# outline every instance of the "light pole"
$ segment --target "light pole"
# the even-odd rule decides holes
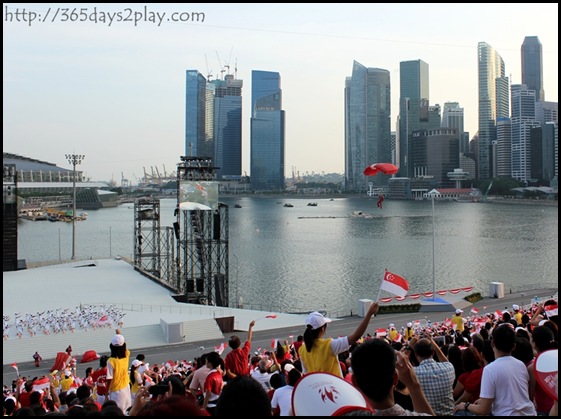
[[[238,276],[239,270],[239,264],[237,256],[234,254],[231,255],[235,258],[236,264],[236,308],[239,308],[239,301],[238,297],[239,285],[239,274]]]
[[[435,197],[437,196],[437,192],[433,190],[427,194],[431,197],[432,203],[432,225],[433,229],[432,246],[432,265],[433,287],[433,300],[436,299],[436,290],[435,267],[435,209],[434,205]]]
[[[85,157],[85,155],[69,154],[65,154],[68,161],[73,167],[73,183],[72,220],[72,255],[71,259],[74,260],[76,259],[76,166],[80,164]]]

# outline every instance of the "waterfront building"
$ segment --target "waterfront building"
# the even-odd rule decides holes
[[[456,184],[455,180],[449,178],[448,173],[454,173],[454,170],[460,166],[459,157],[459,140],[456,128],[440,128],[433,130],[428,130],[414,131],[412,136],[413,140],[411,149],[412,159],[414,163],[413,168],[414,178],[430,178],[435,180],[437,188],[453,188]]]
[[[441,127],[446,128],[456,128],[460,143],[460,153],[465,154],[469,152],[469,132],[464,132],[464,108],[460,107],[459,102],[445,102],[443,108]]]
[[[532,178],[530,172],[531,168],[530,143],[530,130],[541,125],[535,120],[535,91],[529,89],[525,84],[514,84],[511,86],[512,104],[511,129],[512,133],[511,142],[511,152],[512,160],[511,177],[523,182],[528,182]]]
[[[505,65],[503,60],[496,50],[488,44],[484,42],[478,42],[478,106],[479,110],[478,119],[478,144],[477,157],[478,177],[480,180],[493,178],[493,162],[492,149],[496,141],[496,122],[498,118],[509,117],[509,81],[505,74]]]
[[[217,168],[216,175],[218,180],[234,176],[241,177],[242,171],[242,91],[243,81],[237,79],[231,74],[226,74],[223,80],[214,80],[210,82],[215,86],[214,97],[214,141],[215,145],[214,154],[214,163]]]
[[[388,70],[376,68],[368,68],[354,60],[353,65],[352,76],[346,78],[345,85],[345,186],[347,191],[359,192],[368,190],[368,183],[372,183],[374,187],[387,186],[388,178],[384,176],[367,177],[362,173],[366,167],[374,163],[391,161],[391,105],[390,74]]]
[[[279,72],[252,70],[252,77],[251,121],[250,130],[250,164],[251,186],[254,191],[283,191],[285,187],[285,112],[282,108],[282,101],[281,78]]]
[[[214,85],[207,83],[206,79],[201,73],[196,70],[186,70],[186,88],[185,129],[185,156],[203,156],[207,157],[212,156],[212,151],[214,147],[213,138],[213,112],[212,99],[214,95]]]
[[[26,197],[40,196],[43,204],[51,206],[71,206],[73,190],[73,170],[59,167],[55,164],[10,153],[3,153],[3,165],[15,165],[18,194]],[[76,204],[79,209],[94,209],[118,206],[118,196],[117,192],[110,191],[110,185],[105,182],[96,182],[85,178],[82,171],[76,170]]]
[[[512,134],[511,118],[498,118],[496,130],[497,130],[495,146],[494,147],[494,161],[493,166],[495,169],[494,177],[511,178],[512,172],[512,140],[511,142]]]
[[[413,131],[436,129],[441,126],[440,109],[439,105],[429,106],[429,68],[427,63],[419,59],[400,62],[400,84],[399,115],[399,176],[413,177],[412,144],[413,139],[412,136]]]
[[[545,101],[545,95],[543,85],[543,68],[542,45],[537,36],[526,36],[521,47],[521,62],[522,84],[525,84],[529,90],[534,90],[536,94],[536,101],[541,102]]]

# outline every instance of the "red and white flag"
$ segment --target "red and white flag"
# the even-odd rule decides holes
[[[379,338],[386,337],[387,335],[387,330],[383,328],[378,328],[380,329],[376,329],[376,337]]]
[[[278,341],[277,339],[272,339],[271,342],[271,347],[272,349],[276,349]]]
[[[49,390],[50,386],[50,382],[49,378],[47,376],[37,379],[33,382],[33,391]]]
[[[266,316],[265,317],[265,318],[276,319],[277,317],[277,315],[275,314],[271,314]]]
[[[220,355],[222,354],[225,349],[225,346],[227,346],[223,343],[222,342],[220,346],[215,346],[215,352],[216,352]]]
[[[479,309],[475,308],[472,308],[470,311],[470,313],[476,314],[476,316],[479,312]]]
[[[11,366],[15,369],[18,376],[19,376],[19,370],[16,363],[12,363]]]
[[[554,304],[550,305],[544,306],[544,311],[548,318],[552,316],[557,316],[558,314],[558,306],[557,304]]]
[[[406,296],[409,289],[409,285],[407,281],[403,278],[397,275],[386,270],[384,276],[381,286],[381,289],[391,293],[400,297]]]

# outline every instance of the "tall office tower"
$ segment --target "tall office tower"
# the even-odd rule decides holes
[[[496,122],[498,118],[509,117],[509,92],[508,79],[505,75],[505,67],[504,62],[500,56],[491,46],[484,42],[478,42],[478,88],[479,92],[478,139],[478,154],[477,158],[478,172],[478,178],[482,180],[492,178],[493,174],[493,157],[492,152],[493,146],[496,140]]]
[[[204,76],[196,70],[186,70],[186,100],[185,123],[185,156],[213,157],[214,144],[213,137],[213,106],[214,86],[208,83]]]
[[[214,147],[214,165],[219,168],[216,171],[217,179],[227,179],[232,176],[237,177],[241,176],[242,172],[242,91],[243,81],[235,78],[233,74],[226,74],[223,80],[214,80],[210,82],[214,87]]]
[[[427,129],[436,129],[440,127],[440,108],[433,107],[429,107],[429,71],[428,64],[421,60],[413,60],[400,62],[400,79],[399,120],[400,124],[399,129],[399,176],[414,177],[411,149],[413,139],[412,132]]]
[[[285,186],[285,112],[282,108],[282,95],[280,74],[276,72],[252,70],[252,101],[250,135],[251,148],[250,153],[251,186],[254,191],[283,191]]]
[[[511,177],[523,182],[531,180],[531,153],[530,134],[531,128],[539,127],[540,125],[535,116],[535,97],[536,91],[528,89],[526,85],[522,84],[513,84],[511,87],[512,101],[512,113],[511,120],[512,142],[511,146],[512,154],[512,173]]]
[[[495,169],[495,173],[493,177],[511,178],[512,172],[512,133],[511,118],[497,118],[497,133],[496,138],[495,157],[493,166]]]
[[[455,181],[447,175],[460,167],[459,141],[456,128],[438,128],[433,130],[427,130],[415,131],[413,134],[414,140],[411,147],[412,160],[414,163],[414,172],[417,177],[431,176],[436,182],[438,187],[445,188],[451,188],[455,186]]]
[[[534,90],[536,93],[536,101],[540,102],[545,100],[545,95],[543,87],[543,69],[542,46],[537,36],[526,36],[521,47],[521,58],[522,84],[525,84],[529,90]]]
[[[469,133],[464,132],[464,108],[460,107],[458,102],[446,102],[444,103],[441,127],[446,128],[456,128],[458,134],[460,150],[460,153],[465,154],[469,152]]]
[[[536,120],[540,122],[542,126],[549,122],[558,123],[558,102],[548,102],[544,101],[542,102],[536,102]]]
[[[346,191],[365,192],[369,189],[368,183],[372,182],[373,186],[379,187],[387,185],[388,177],[383,175],[371,177],[366,177],[363,173],[365,168],[371,164],[391,161],[391,111],[390,74],[388,70],[366,67],[354,60],[351,76],[346,78],[345,83],[345,185]]]

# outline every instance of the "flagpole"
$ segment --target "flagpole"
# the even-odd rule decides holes
[[[432,208],[433,228],[432,249],[432,265],[433,287],[433,302],[436,298],[436,289],[435,268],[435,209],[434,204],[435,194],[432,194]]]

